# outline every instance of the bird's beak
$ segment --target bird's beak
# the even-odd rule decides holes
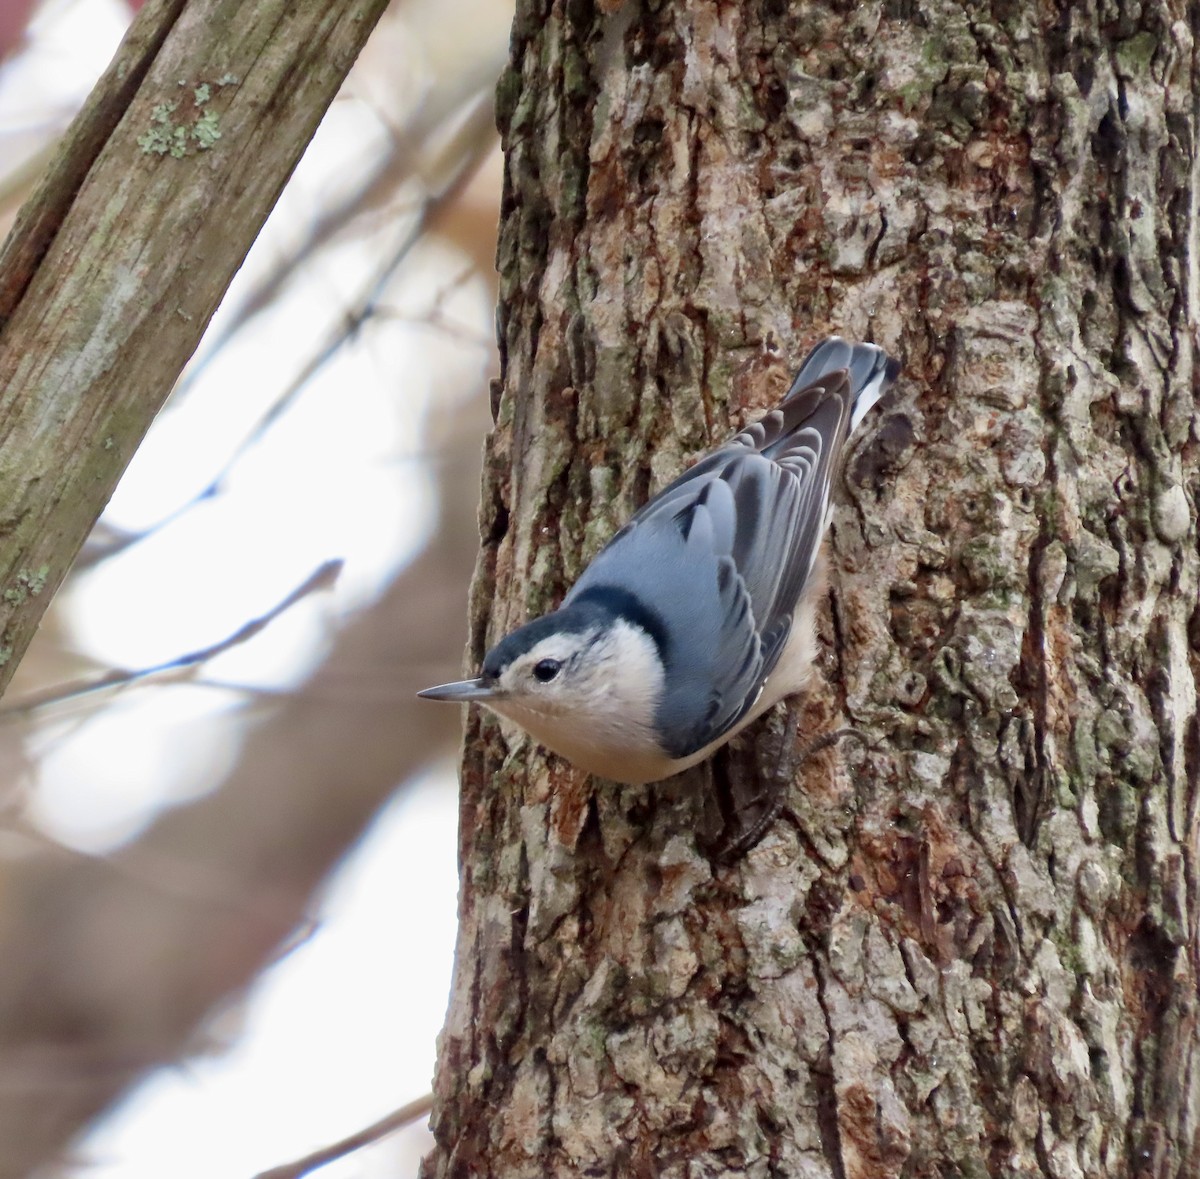
[[[417,693],[419,697],[433,700],[460,703],[475,701],[485,701],[493,698],[499,694],[495,685],[487,683],[482,677],[470,680],[448,683],[423,690]]]

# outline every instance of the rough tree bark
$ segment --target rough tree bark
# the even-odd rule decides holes
[[[714,869],[697,844],[713,795],[704,770],[647,790],[591,781],[485,717],[471,716],[463,768],[461,935],[437,1081],[436,1145],[424,1176],[478,1176],[1190,1176],[1200,1172],[1197,1036],[1197,422],[1193,383],[1198,292],[1196,8],[1183,3],[897,0],[887,3],[520,3],[499,102],[508,163],[499,252],[504,368],[486,466],[469,658],[513,625],[552,605],[615,525],[686,462],[773,399],[805,345],[829,332],[876,340],[904,358],[907,375],[852,452],[834,525],[822,678],[798,707],[787,746],[850,723],[874,739],[868,751],[846,743],[797,770],[788,814],[741,864]],[[752,732],[735,774],[776,771],[779,716]]]

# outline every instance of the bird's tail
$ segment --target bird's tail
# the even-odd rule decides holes
[[[878,346],[871,344],[852,344],[839,337],[829,337],[815,346],[804,361],[789,391],[789,396],[811,385],[827,374],[840,369],[848,369],[853,398],[853,406],[848,434],[855,431],[865,415],[891,386],[900,372],[900,362],[890,357]]]

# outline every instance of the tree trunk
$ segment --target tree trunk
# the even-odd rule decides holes
[[[424,1176],[1054,1176],[1193,1176],[1200,1172],[1197,1010],[1197,487],[1193,325],[1199,323],[1196,8],[1181,3],[898,0],[889,3],[540,5],[521,0],[499,103],[508,156],[499,252],[504,373],[486,465],[469,656],[554,603],[620,521],[690,460],[774,400],[805,347],[828,332],[875,340],[904,359],[906,375],[852,448],[833,528],[821,677],[791,715],[757,725],[730,759],[735,783],[771,776],[817,735],[850,724],[871,738],[815,756],[794,772],[788,813],[741,863],[715,868],[701,848],[712,810],[712,769],[639,790],[591,780],[490,719],[472,713],[463,768],[461,934],[437,1081],[436,1142]]]

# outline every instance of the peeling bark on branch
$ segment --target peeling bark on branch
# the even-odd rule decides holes
[[[424,1176],[1033,1176],[1189,1176],[1200,1172],[1197,1036],[1198,495],[1194,325],[1199,322],[1196,8],[1180,3],[971,3],[543,5],[521,0],[499,97],[508,168],[499,253],[505,369],[484,481],[483,548],[473,599],[471,653],[556,600],[618,522],[683,465],[773,399],[806,344],[829,332],[874,339],[905,358],[907,376],[851,456],[835,523],[823,679],[800,704],[797,742],[848,723],[876,739],[868,753],[848,744],[804,767],[791,793],[791,813],[743,863],[714,872],[696,844],[711,792],[704,770],[643,790],[590,781],[487,718],[473,718],[463,769],[461,938],[437,1084],[436,1139]],[[774,771],[781,717],[752,733],[739,774]]]
[[[57,587],[146,430],[191,355],[214,309],[384,7],[387,0],[160,0],[142,9],[111,66],[64,139],[63,147],[0,253],[0,691],[7,684]]]

